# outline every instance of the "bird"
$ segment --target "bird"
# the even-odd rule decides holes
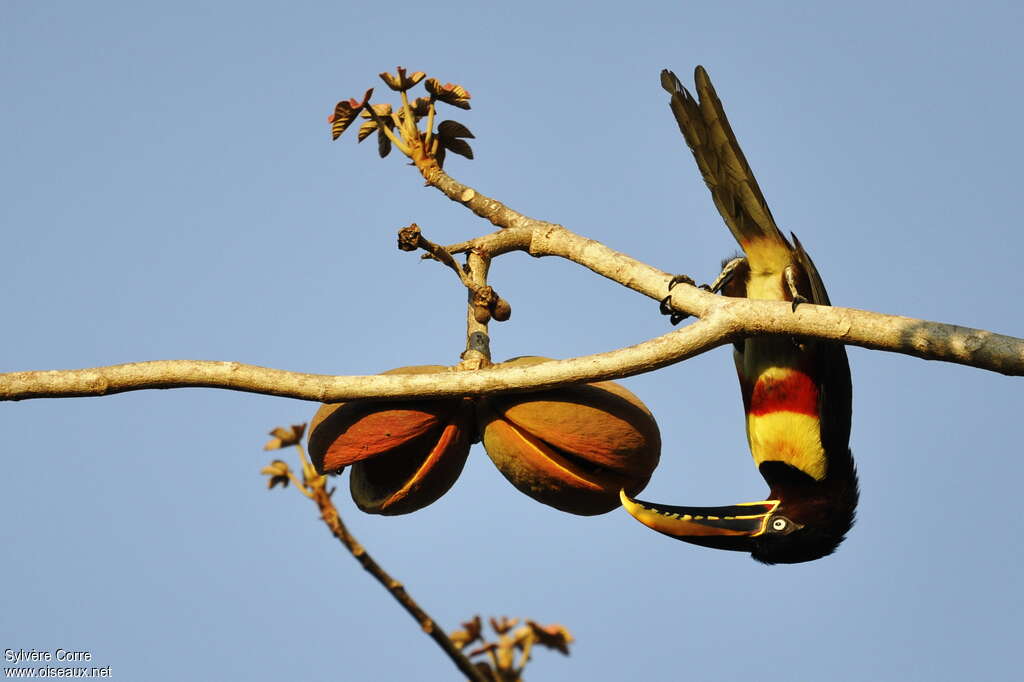
[[[781,336],[745,338],[734,343],[733,352],[746,418],[746,433],[753,460],[770,489],[766,500],[719,507],[690,507],[655,504],[630,498],[624,491],[620,494],[624,508],[641,523],[670,537],[711,548],[749,552],[754,559],[766,564],[801,563],[832,555],[854,523],[859,492],[855,462],[849,446],[852,409],[852,383],[845,346],[832,341]],[[799,304],[831,305],[819,272],[795,233],[791,243],[778,228],[730,125],[706,70],[698,65],[694,77],[697,100],[671,71],[662,70],[661,85],[670,95],[670,107],[722,217],[744,254],[724,263],[722,273],[708,289],[726,296],[791,301],[794,314]],[[680,281],[693,282],[683,275],[671,281],[669,291]]]

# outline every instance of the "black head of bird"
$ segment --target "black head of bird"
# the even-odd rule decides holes
[[[631,499],[623,493],[622,502],[627,511],[643,524],[670,537],[710,548],[749,552],[754,559],[766,564],[797,563],[815,560],[833,553],[853,524],[859,492],[852,457],[844,458],[851,468],[842,475],[837,471],[831,480],[818,481],[786,463],[766,460],[760,467],[761,472],[772,487],[768,500],[718,507],[687,507],[655,504]]]

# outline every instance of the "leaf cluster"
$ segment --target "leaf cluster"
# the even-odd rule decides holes
[[[466,110],[470,109],[470,93],[460,86],[449,82],[442,84],[438,79],[428,78],[422,70],[410,74],[404,67],[397,67],[395,75],[387,72],[379,74],[387,86],[401,95],[401,104],[397,108],[388,103],[371,103],[373,88],[368,89],[361,99],[352,98],[339,101],[328,119],[332,132],[332,139],[337,140],[358,118],[363,120],[357,132],[357,142],[361,142],[376,133],[379,156],[386,157],[395,146],[417,164],[432,161],[442,168],[448,151],[473,160],[473,151],[467,140],[475,137],[466,126],[456,120],[442,120],[434,127],[438,102]],[[422,82],[428,95],[410,100],[408,92]],[[420,122],[425,119],[426,123],[421,131]]]
[[[533,646],[541,646],[569,655],[569,645],[575,640],[564,626],[555,624],[545,626],[528,619],[520,626],[520,619],[503,617],[487,619],[497,637],[494,641],[485,639],[482,619],[477,615],[473,619],[462,624],[462,628],[451,633],[450,638],[457,647],[464,649],[474,644],[478,644],[466,653],[470,660],[477,659],[474,664],[486,679],[496,682],[520,682],[526,665],[530,661]]]

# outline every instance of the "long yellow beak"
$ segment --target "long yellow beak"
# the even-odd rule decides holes
[[[654,504],[630,498],[624,491],[620,491],[620,498],[626,511],[643,524],[654,530],[674,538],[691,543],[715,548],[750,552],[753,538],[765,533],[768,519],[781,502],[776,499],[718,507],[686,507]]]

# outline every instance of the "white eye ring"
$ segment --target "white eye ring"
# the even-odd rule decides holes
[[[785,518],[779,517],[775,517],[771,522],[770,526],[773,531],[780,532],[785,530],[789,527],[789,522]]]

